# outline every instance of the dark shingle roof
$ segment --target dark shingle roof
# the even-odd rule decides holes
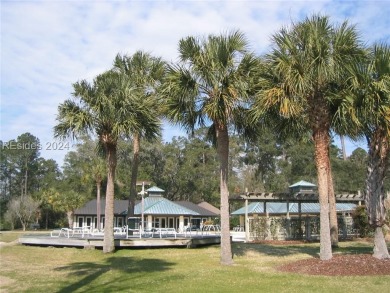
[[[84,206],[80,208],[75,210],[74,214],[81,215],[96,215],[97,211],[97,201],[98,200],[94,199],[85,204]],[[123,213],[124,210],[127,210],[128,202],[127,200],[115,200],[114,203],[114,214],[119,214]],[[100,203],[101,205],[101,214],[104,215],[105,211],[105,198],[102,198]]]
[[[189,209],[197,212],[199,215],[204,216],[216,217],[220,214],[217,214],[209,210],[191,202],[187,201],[176,201],[176,203]]]
[[[200,203],[197,205],[216,214],[219,216],[220,214],[220,210],[214,206],[207,202],[204,201]]]

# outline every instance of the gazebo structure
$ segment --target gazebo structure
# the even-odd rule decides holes
[[[319,214],[319,199],[316,185],[302,180],[290,186],[288,192],[275,193],[255,192],[248,192],[234,197],[232,200],[246,201],[244,207],[233,212],[232,215],[240,215],[240,224],[244,226],[246,242],[250,240],[250,216],[259,215],[264,216],[268,220],[270,215],[280,217],[285,216],[288,222],[292,216],[298,216],[299,224],[301,221],[302,214],[310,215]],[[357,194],[336,194],[336,210],[344,216],[351,211],[364,200],[359,191]],[[306,238],[310,238],[310,223],[306,223]],[[287,231],[288,238],[292,235],[291,231]],[[347,232],[343,231],[345,237]]]

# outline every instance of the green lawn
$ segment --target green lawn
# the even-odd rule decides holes
[[[390,286],[390,278],[386,276],[362,277],[328,277],[291,274],[278,272],[275,268],[282,263],[315,256],[319,250],[319,244],[279,246],[256,244],[238,244],[233,244],[235,266],[228,267],[219,265],[219,246],[191,249],[178,248],[150,249],[121,249],[112,254],[103,254],[101,250],[88,250],[72,248],[33,247],[17,245],[11,246],[0,247],[0,292],[7,292],[333,292],[386,292]],[[373,249],[368,243],[343,242],[337,253],[367,253]]]
[[[42,230],[34,231],[28,231],[16,230],[14,231],[1,231],[0,234],[0,242],[4,242],[8,243],[17,240],[21,235],[26,234],[49,234],[51,230],[47,231]]]

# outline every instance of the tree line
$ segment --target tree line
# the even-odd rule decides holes
[[[121,140],[132,140],[131,174],[128,215],[132,215],[137,194],[136,185],[140,170],[141,143],[155,140],[160,136],[162,119],[182,126],[192,135],[197,128],[206,128],[203,140],[216,149],[215,162],[218,166],[214,176],[218,182],[219,204],[221,212],[221,264],[232,264],[229,225],[229,196],[232,192],[234,164],[242,159],[256,164],[246,172],[256,172],[256,188],[279,188],[286,183],[279,175],[283,167],[292,168],[289,158],[279,146],[288,144],[289,140],[312,146],[312,173],[316,179],[319,194],[321,235],[320,242],[320,259],[325,260],[332,258],[332,246],[338,246],[338,232],[334,192],[344,184],[334,174],[337,165],[332,162],[331,137],[333,133],[354,139],[365,138],[369,147],[363,184],[356,178],[352,182],[363,189],[370,224],[375,228],[375,257],[389,257],[381,228],[385,223],[385,183],[389,158],[389,87],[390,49],[386,43],[378,43],[368,47],[363,44],[355,26],[348,23],[333,24],[327,16],[313,15],[282,29],[272,35],[271,49],[266,55],[259,56],[250,51],[247,37],[238,30],[219,35],[200,37],[189,36],[180,40],[178,46],[179,62],[168,63],[141,50],[132,55],[116,55],[112,68],[99,75],[91,82],[83,80],[73,83],[73,97],[60,104],[54,133],[56,138],[82,137],[91,134],[97,141],[96,152],[104,157],[106,171],[104,252],[114,251],[113,226],[113,203],[119,176],[118,172]],[[268,132],[276,138],[278,145],[267,152],[256,145],[266,137]],[[279,171],[271,161],[278,149],[280,161]],[[303,164],[296,169],[310,170],[310,164]],[[245,155],[238,151],[245,147]],[[178,162],[172,162],[173,169]],[[178,182],[171,176],[170,180]]]
[[[73,225],[73,211],[89,200],[97,197],[97,192],[104,200],[106,179],[104,159],[96,153],[96,141],[89,137],[83,137],[76,145],[74,150],[68,152],[61,167],[52,159],[46,160],[40,156],[39,148],[11,148],[12,143],[30,146],[39,145],[39,138],[29,133],[24,133],[13,140],[6,142],[0,141],[1,148],[0,185],[1,229],[29,228],[29,224],[36,224],[46,229]],[[140,154],[139,179],[151,182],[165,190],[165,197],[171,200],[186,200],[196,203],[206,201],[219,208],[218,180],[216,173],[218,162],[212,145],[206,139],[206,128],[195,130],[194,135],[186,137],[174,137],[171,142],[164,142],[160,139],[150,142],[146,142]],[[297,141],[292,139],[282,142],[278,141],[271,131],[264,131],[260,140],[249,144],[240,143],[240,137],[233,134],[231,139],[229,181],[229,188],[233,196],[243,193],[246,189],[259,192],[282,192],[287,190],[288,186],[302,179],[316,183],[316,173],[313,159],[314,153],[312,141]],[[367,151],[357,147],[348,158],[343,158],[341,149],[332,143],[331,148],[331,158],[335,183],[335,193],[355,193],[363,190],[367,160]],[[132,158],[132,140],[119,140],[117,179],[115,183],[115,199],[129,199]],[[229,203],[231,211],[241,207],[241,203],[234,201]],[[390,191],[390,181],[385,181],[385,189]]]
[[[39,138],[29,133],[24,133],[13,140],[6,142],[0,141],[1,149],[1,177],[0,190],[2,213],[2,229],[15,228],[22,224],[26,229],[30,223],[37,223],[45,229],[70,225],[65,213],[72,214],[73,210],[81,206],[87,201],[96,197],[98,191],[105,199],[106,169],[103,156],[96,153],[97,141],[86,135],[77,143],[74,150],[68,152],[61,167],[53,160],[40,157],[39,148],[13,148],[11,143],[27,146],[39,145]],[[171,142],[163,142],[161,138],[151,142],[145,142],[139,157],[139,180],[149,181],[165,190],[165,197],[171,200],[186,200],[196,203],[206,201],[219,207],[218,178],[217,179],[218,161],[213,146],[206,140],[207,128],[195,130],[193,135],[185,137],[174,137]],[[314,160],[314,149],[311,141],[298,141],[292,139],[282,142],[269,130],[263,132],[261,139],[250,143],[242,143],[238,135],[232,134],[229,164],[229,189],[232,195],[243,193],[245,189],[261,192],[282,192],[287,190],[289,185],[302,179],[316,183],[316,174]],[[335,193],[356,193],[363,190],[367,160],[367,151],[357,147],[345,161],[342,156],[342,150],[332,143],[331,148],[331,158],[335,183]],[[133,146],[132,141],[122,139],[118,145],[118,159],[117,178],[115,182],[115,199],[128,199],[130,186]],[[30,213],[25,209],[26,216],[19,220],[15,212],[19,210],[22,202],[31,208]],[[239,203],[230,202],[230,210],[239,208]],[[386,190],[390,190],[390,182],[385,182]]]

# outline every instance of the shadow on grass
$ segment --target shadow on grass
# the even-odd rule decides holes
[[[132,280],[143,274],[147,274],[169,270],[174,263],[164,261],[160,259],[137,259],[130,257],[117,257],[113,256],[106,259],[104,263],[84,262],[79,262],[73,263],[67,266],[60,267],[54,270],[61,271],[69,271],[68,277],[74,276],[83,277],[78,281],[68,285],[58,291],[58,293],[73,292],[77,290],[79,292],[93,292],[91,287],[96,287],[96,292],[116,292],[129,290],[131,288]],[[101,276],[103,284],[95,285],[91,284]]]
[[[261,243],[239,243],[241,244],[236,244],[232,247],[233,251],[233,256],[242,256],[249,252],[254,252],[271,256],[287,256],[297,254],[306,254],[315,257],[319,256],[319,246],[313,246],[312,244],[304,245],[306,244],[298,245],[284,245],[286,246],[278,245],[273,245]]]
[[[292,244],[284,245],[274,245],[262,243],[238,243],[232,246],[233,256],[240,256],[244,255],[248,252],[256,252],[262,254],[273,256],[287,256],[297,254],[306,254],[313,257],[319,257],[320,250],[319,243],[315,244],[304,244],[296,245]],[[332,249],[332,253],[343,254],[368,254],[372,253],[373,247],[367,244],[362,244],[358,242],[351,242],[345,246],[340,243],[340,247],[334,248]]]
[[[343,247],[333,248],[333,253],[342,254],[372,254],[373,252],[373,246],[353,246],[349,247]]]

